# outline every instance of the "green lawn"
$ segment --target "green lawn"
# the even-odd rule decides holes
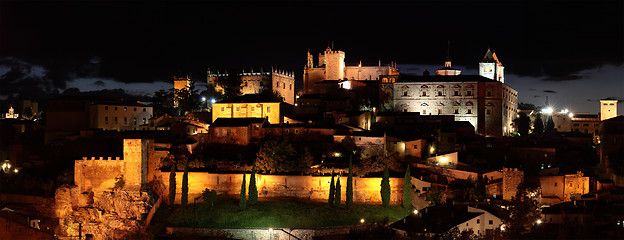
[[[238,200],[232,199],[224,199],[220,197],[213,208],[205,204],[189,205],[185,207],[178,206],[170,211],[167,206],[163,205],[155,217],[161,222],[169,226],[192,227],[230,228],[263,227],[306,228],[360,224],[360,219],[364,218],[366,223],[389,221],[396,221],[408,215],[410,211],[403,208],[399,205],[392,205],[385,209],[382,205],[354,204],[353,210],[349,213],[345,208],[337,209],[328,207],[326,203],[308,201],[293,199],[260,200],[255,206],[249,206],[244,210],[238,209]]]

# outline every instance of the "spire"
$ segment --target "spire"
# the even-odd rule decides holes
[[[493,52],[489,47],[481,62],[498,62],[498,60],[494,53]]]

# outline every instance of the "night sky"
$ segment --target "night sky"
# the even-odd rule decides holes
[[[84,91],[121,88],[132,94],[151,94],[159,89],[170,88],[173,75],[188,75],[204,84],[207,69],[277,68],[295,72],[300,87],[308,48],[315,57],[332,41],[335,49],[346,51],[346,63],[353,66],[361,60],[365,65],[397,63],[401,73],[421,74],[426,69],[432,71],[443,66],[449,40],[453,67],[462,69],[464,74],[476,74],[479,62],[489,47],[495,50],[506,71],[506,83],[519,91],[519,101],[543,106],[547,95],[554,108],[568,108],[575,112],[598,113],[598,99],[609,97],[624,99],[624,1],[488,1],[484,2],[462,1],[334,2],[316,1],[230,1],[226,2],[134,1],[101,2],[97,1],[0,1],[0,75],[15,67],[22,67],[22,76],[3,76],[0,82],[0,99],[44,93],[76,87]],[[624,113],[624,101],[619,106],[619,114]]]

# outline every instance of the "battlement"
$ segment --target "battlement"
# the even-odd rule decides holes
[[[82,160],[105,160],[109,161],[118,160],[124,160],[120,157],[113,157],[115,158],[111,157],[82,157],[81,161]]]
[[[503,168],[503,172],[522,172],[524,171],[517,169],[519,168]]]
[[[294,72],[291,72],[283,70],[277,69],[273,69],[270,71],[263,71],[262,69],[258,72],[254,72],[253,67],[250,72],[245,72],[245,70],[238,74],[241,76],[260,76],[264,75],[268,76],[273,75],[278,75],[286,77],[294,78]],[[222,73],[221,73],[217,70],[218,71],[214,72],[209,69],[208,70],[208,78],[225,77],[229,76],[228,72]]]

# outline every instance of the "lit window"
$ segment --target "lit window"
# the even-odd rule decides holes
[[[221,107],[221,112],[224,112],[224,107]]]
[[[239,110],[240,112],[240,107],[238,105],[236,108],[237,113]]]
[[[267,108],[267,113],[271,113],[270,112],[271,109],[269,105]]]
[[[124,107],[124,111],[127,111],[127,107]]]
[[[422,112],[423,115],[426,114],[426,109],[423,109]]]
[[[146,122],[146,118],[143,118],[142,123],[145,124]]]
[[[251,108],[252,113],[255,109],[255,107],[253,105]]]

